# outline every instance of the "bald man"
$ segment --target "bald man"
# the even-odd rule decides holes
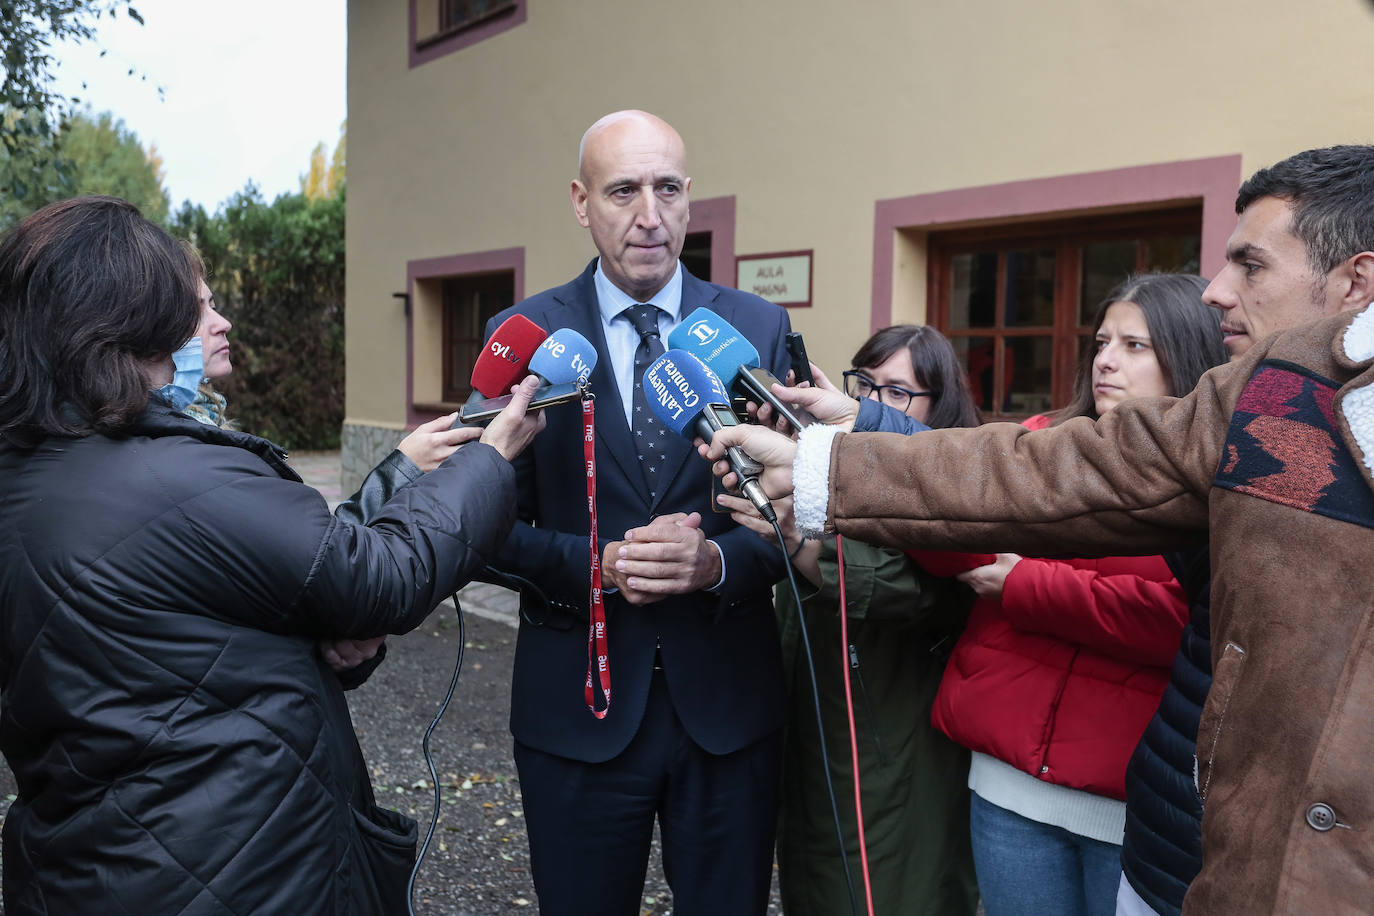
[[[610,692],[589,665],[589,522],[581,410],[576,403],[548,409],[548,427],[518,462],[520,521],[492,567],[526,578],[513,679],[511,724],[529,834],[534,881],[544,914],[638,914],[655,817],[659,818],[666,872],[678,914],[765,912],[771,875],[785,693],[770,588],[785,572],[777,549],[710,509],[710,467],[691,453],[690,443],[653,423],[636,387],[643,368],[683,317],[704,305],[747,335],[777,377],[786,375],[786,312],[758,297],[696,279],[678,261],[688,227],[690,187],[683,140],[671,126],[645,111],[622,111],[599,119],[584,135],[570,195],[575,218],[590,234],[598,255],[574,281],[529,298],[491,319],[486,336],[513,314],[523,314],[549,331],[572,327],[594,343],[600,356],[594,370],[597,549],[604,584]],[[590,675],[596,713],[589,708],[584,689]]]

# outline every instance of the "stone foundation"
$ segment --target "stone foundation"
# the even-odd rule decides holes
[[[375,465],[388,455],[407,434],[407,430],[348,423],[342,425],[340,446],[341,452],[341,466],[340,477],[341,491],[346,496],[353,495]]]

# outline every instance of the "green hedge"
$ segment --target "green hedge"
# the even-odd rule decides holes
[[[172,231],[196,244],[205,259],[209,283],[220,310],[235,325],[229,335],[234,372],[214,384],[228,399],[228,413],[246,431],[269,438],[288,449],[337,449],[344,408],[345,195],[342,188],[336,197],[311,200],[300,194],[280,195],[269,205],[251,184],[210,216],[199,206],[184,205],[172,218]]]

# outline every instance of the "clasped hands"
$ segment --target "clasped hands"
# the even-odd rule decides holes
[[[721,555],[700,529],[702,518],[699,512],[675,513],[654,518],[649,524],[626,531],[625,540],[608,542],[603,551],[602,568],[603,586],[617,588],[628,603],[635,605],[647,605],[673,594],[684,594],[715,586],[721,577]]]

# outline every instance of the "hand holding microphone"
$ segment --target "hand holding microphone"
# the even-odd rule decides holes
[[[526,414],[538,386],[535,376],[527,376],[512,392],[509,403],[481,433],[480,441],[493,447],[508,461],[513,461],[546,425],[546,417],[541,413]]]
[[[680,349],[669,349],[645,371],[642,382],[650,408],[665,427],[690,439],[699,438],[711,444],[723,430],[737,425],[737,420],[729,406],[729,397],[719,377],[692,354]],[[761,515],[770,522],[776,520],[776,515],[756,478],[763,469],[742,449],[731,447],[722,450],[735,476],[735,486],[747,497]]]
[[[715,463],[713,470],[727,488],[735,489],[741,476],[726,459],[727,447],[739,447],[764,469],[755,479],[766,499],[775,499],[791,495],[793,491],[792,469],[797,449],[796,442],[787,436],[756,425],[738,425],[725,428],[716,433],[713,439],[698,446],[699,455]]]
[[[479,437],[481,430],[476,427],[466,427],[456,423],[457,413],[450,413],[418,426],[399,443],[397,448],[423,472],[434,470],[463,444]]]
[[[834,386],[818,366],[811,362],[808,369],[812,378],[810,386],[798,386],[774,387],[774,393],[784,402],[811,415],[816,422],[840,427],[846,431],[851,430],[858,414],[859,402]],[[784,420],[778,420],[770,404],[762,402],[752,414],[758,423],[795,438],[798,431]]]
[[[493,391],[487,386],[509,375],[510,357],[501,355],[507,351],[515,357],[525,354],[520,375],[526,370],[540,381],[527,409],[534,410],[578,399],[597,361],[596,349],[583,335],[569,328],[558,329],[545,338],[541,328],[518,314],[501,324],[478,359],[473,374],[473,387],[487,397],[468,401],[460,411],[460,421],[465,424],[481,424],[496,416],[509,402],[508,387]],[[516,325],[516,334],[503,334],[504,329],[518,318],[524,323]],[[539,340],[525,329],[524,325],[538,329]],[[479,373],[483,383],[479,386]]]
[[[795,408],[777,395],[774,387],[781,384],[778,379],[760,365],[759,353],[746,337],[716,313],[701,306],[686,317],[669,336],[668,346],[683,350],[696,357],[734,391],[760,405],[766,405],[798,431],[814,419],[805,409]]]

